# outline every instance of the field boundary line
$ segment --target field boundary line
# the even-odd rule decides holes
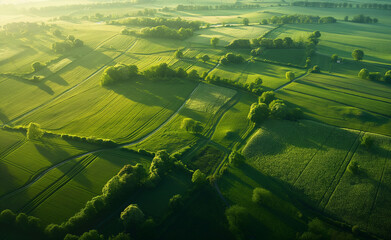
[[[323,211],[325,211],[330,201],[330,200],[338,187],[338,186],[346,171],[357,150],[360,144],[360,140],[364,133],[365,132],[361,131],[357,134],[357,136],[349,150],[346,155],[339,168],[336,172],[329,186],[325,192],[324,193],[322,197],[319,201],[318,206],[322,208]],[[334,184],[335,182],[335,186],[328,197],[327,194]],[[336,179],[339,172],[341,172],[341,176],[337,179]],[[323,208],[321,207],[322,203],[323,202],[324,202],[324,204]],[[344,164],[346,166],[343,168]],[[327,198],[327,200],[323,199]],[[342,173],[341,171],[342,168]]]
[[[282,85],[274,90],[272,91],[276,92],[289,85],[304,77],[310,74],[307,70],[306,72],[297,77],[291,81],[288,82]]]
[[[386,169],[388,164],[390,152],[389,154],[388,152],[387,156],[388,157],[384,159],[384,166],[381,175],[379,183],[377,184],[375,197],[372,204],[370,209],[369,214],[367,221],[367,225],[366,228],[368,229],[370,222],[371,217],[374,209],[376,205],[377,199],[379,195],[380,189],[383,182],[384,174],[384,173]]]
[[[1,153],[0,154],[0,159],[3,159],[14,152],[25,144],[27,141],[26,139],[22,139],[18,141],[12,145],[7,149]]]
[[[138,41],[138,39],[134,40],[131,45],[120,54],[113,58],[108,62],[96,70],[78,83],[71,87],[65,90],[54,97],[45,102],[30,110],[12,119],[7,123],[5,124],[12,123],[13,123],[22,119],[47,105],[56,100],[75,89],[89,80],[98,74],[102,71],[110,64],[130,50],[135,46]]]
[[[317,149],[313,155],[307,163],[303,169],[294,181],[293,186],[295,186],[297,182],[302,175],[304,173],[308,166],[318,153],[321,149],[327,142],[332,135],[334,133],[335,129],[333,129],[324,140],[322,143]]]

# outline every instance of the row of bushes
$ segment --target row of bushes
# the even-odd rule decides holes
[[[360,23],[378,23],[378,19],[376,18],[372,18],[368,16],[362,15],[364,14],[361,14],[354,16],[351,21],[351,22]],[[348,21],[348,20],[345,16],[345,20]]]
[[[40,24],[35,22],[11,22],[13,23],[8,23],[2,26],[0,33],[0,36],[11,37],[17,38],[20,37],[25,37],[37,34],[41,32],[43,32],[47,31],[50,27],[50,26],[43,23]]]
[[[178,5],[176,8],[177,11],[193,11],[212,10],[221,10],[240,9],[254,9],[262,7],[258,4],[222,4],[220,5],[211,6],[205,5]]]
[[[181,28],[178,30],[163,25],[155,27],[145,28],[144,28],[139,31],[123,29],[121,33],[124,35],[132,35],[142,37],[160,38],[177,39],[182,40],[190,37],[193,36],[193,29],[189,28]]]
[[[387,83],[391,83],[391,70],[387,71],[384,75],[379,72],[369,72],[368,69],[365,68],[361,69],[357,76],[362,79],[365,79],[373,81],[383,81]]]
[[[323,17],[307,15],[300,15],[296,14],[294,15],[290,15],[274,16],[268,19],[262,19],[260,23],[260,24],[264,25],[269,24],[292,24],[313,23],[335,23],[337,20],[333,17]]]
[[[175,70],[171,68],[166,63],[162,63],[151,67],[143,72],[139,72],[137,65],[127,65],[121,64],[113,66],[107,67],[101,76],[101,85],[106,86],[111,85],[118,82],[129,81],[139,78],[144,78],[152,80],[162,80],[180,78],[180,79],[199,80],[200,76],[196,70],[191,70],[190,72],[186,72],[183,68],[179,68]]]
[[[301,109],[297,108],[291,108],[286,105],[283,100],[277,99],[273,91],[263,92],[259,98],[257,103],[252,104],[248,115],[248,119],[256,124],[260,124],[269,117],[277,119],[297,120],[302,118],[303,116]]]
[[[228,53],[227,54],[222,57],[221,56],[220,63],[225,65],[232,64],[240,64],[245,62],[245,59],[240,54]]]
[[[122,20],[115,21],[111,21],[110,24],[119,25],[130,25],[148,27],[153,27],[164,26],[175,29],[186,28],[194,30],[194,31],[199,29],[202,24],[200,21],[193,21],[182,19],[180,17],[173,19],[175,18],[163,18],[159,17],[161,18],[130,18]]]
[[[72,40],[68,39],[60,42],[56,42],[52,44],[52,50],[57,53],[63,53],[75,48],[79,48],[84,46],[84,44],[82,40],[78,39],[74,39]]]
[[[253,93],[257,95],[261,95],[263,92],[263,90],[261,86],[262,84],[262,79],[258,78],[256,81],[249,84],[247,83],[244,84],[238,81],[234,81],[229,79],[225,79],[215,75],[206,75],[208,76],[203,76],[204,80],[209,83],[226,87],[235,87],[233,88],[244,90]]]

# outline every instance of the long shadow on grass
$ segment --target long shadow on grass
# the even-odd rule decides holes
[[[9,121],[9,117],[8,119],[7,114],[6,116],[0,108],[0,122],[4,123],[8,123]]]
[[[54,94],[54,91],[48,86],[44,83],[37,83],[22,77],[13,75],[11,74],[7,74],[6,76],[11,79],[21,82],[26,84],[35,86],[49,94],[52,95]]]

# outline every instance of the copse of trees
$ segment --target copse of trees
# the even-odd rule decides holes
[[[244,62],[245,62],[245,60],[240,54],[228,53],[220,59],[220,63],[224,64],[222,65],[235,64],[240,64]]]
[[[210,60],[210,59],[209,55],[205,54],[200,57],[200,58],[204,63]]]
[[[195,170],[192,176],[192,182],[197,185],[201,185],[205,183],[206,183],[206,176],[201,170],[197,169],[196,172]]]
[[[387,71],[383,76],[381,72],[369,72],[368,69],[364,68],[360,70],[358,74],[358,77],[362,79],[374,81],[383,81],[387,83],[391,83],[391,70]]]
[[[38,34],[39,33],[48,31],[50,29],[50,25],[47,25],[43,23],[31,22],[11,22],[13,23],[8,23],[3,25],[0,29],[0,35],[4,35],[5,37],[12,38],[17,38],[26,37]]]
[[[118,65],[108,67],[105,69],[101,77],[101,85],[104,86],[110,85],[117,82],[127,81],[128,79],[129,81],[139,76],[138,68],[136,65],[132,65],[116,64]]]
[[[150,166],[149,175],[150,173],[150,178],[155,181],[158,180],[165,175],[170,172],[174,164],[174,160],[166,151],[162,150],[163,151],[158,151],[155,155]]]
[[[75,48],[79,48],[84,46],[84,42],[82,40],[78,39],[75,39],[73,36],[73,40],[68,39],[64,41],[60,42],[56,42],[52,44],[52,50],[57,53],[62,53],[66,52]]]
[[[141,227],[141,226],[145,221],[145,216],[144,214],[138,206],[137,204],[131,204],[128,206],[121,212],[120,217],[123,223],[125,228],[127,231],[136,230]]]
[[[44,68],[46,66],[44,65],[39,62],[35,62],[31,65],[32,67],[33,72],[36,72]]]
[[[222,10],[241,9],[254,9],[259,8],[262,6],[258,4],[246,4],[240,3],[242,4],[228,4],[210,5],[183,5],[181,4],[176,7],[176,10],[179,11],[197,11],[204,10],[202,11],[209,10]]]
[[[295,75],[294,72],[290,71],[289,71],[287,72],[286,73],[286,80],[290,82],[294,80],[295,79]]]
[[[26,135],[27,139],[32,140],[39,140],[44,134],[45,133],[41,128],[39,124],[31,122],[27,127],[27,133]]]
[[[351,21],[351,22],[360,23],[378,23],[378,19],[376,18],[372,18],[368,16],[362,15],[364,14],[361,14],[354,16]]]
[[[246,39],[236,39],[232,41],[226,46],[226,48],[233,49],[247,48],[251,48],[250,40]]]
[[[391,4],[371,3],[358,3],[354,4],[345,2],[334,2],[326,1],[328,2],[314,1],[296,1],[291,3],[292,6],[310,7],[329,8],[354,8],[352,7],[359,8],[369,8],[378,9],[391,10]]]
[[[243,25],[248,26],[250,22],[248,18],[243,18]]]
[[[183,19],[179,18],[181,17],[175,18],[165,18],[159,17],[161,18],[129,18],[122,20],[115,21],[111,21],[110,24],[119,25],[131,25],[145,27],[158,27],[165,26],[169,28],[176,29],[190,29],[194,31],[200,29],[200,28],[202,24],[200,21],[191,21]]]
[[[176,50],[174,54],[175,58],[179,58],[178,59],[185,57],[184,56],[183,50],[179,49],[177,51]]]
[[[238,167],[244,163],[245,161],[245,157],[236,151],[232,151],[229,156],[229,163],[236,167]]]
[[[249,114],[248,115],[248,119],[256,124],[260,124],[261,123],[268,118],[269,114],[269,110],[267,105],[264,103],[253,103],[250,108]]]
[[[32,216],[28,216],[24,213],[17,214],[7,208],[0,213],[0,228],[3,234],[14,236],[15,238],[28,236],[32,239],[44,239],[44,229],[40,219]]]
[[[183,40],[189,37],[193,36],[193,29],[189,28],[180,28],[179,30],[162,25],[162,26],[153,27],[149,27],[141,29],[139,32],[134,31],[130,31],[126,29],[122,30],[121,34],[126,35],[133,35],[141,37],[159,38],[176,39]]]
[[[274,16],[268,19],[262,19],[260,23],[261,24],[263,25],[268,24],[300,24],[307,23],[305,24],[314,23],[335,23],[336,19],[333,17],[323,17],[307,15],[302,15],[296,14],[294,15],[290,15]]]

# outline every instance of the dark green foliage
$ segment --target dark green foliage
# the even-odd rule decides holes
[[[229,156],[229,163],[236,167],[238,167],[245,162],[245,157],[236,151],[232,151]]]
[[[364,68],[363,69],[362,68],[358,74],[358,77],[362,79],[368,79],[369,75],[369,73],[368,69]]]
[[[113,236],[109,237],[109,240],[130,240],[132,239],[129,234],[124,233],[120,233],[115,236]]]
[[[188,73],[188,79],[193,80],[199,80],[200,78],[199,74],[198,74],[197,70],[194,69],[192,70]]]
[[[261,95],[263,92],[263,90],[260,83],[254,82],[247,84],[249,83],[244,84],[238,81],[236,81],[228,79],[221,78],[220,76],[212,75],[208,75],[204,78],[206,82],[211,83],[222,86],[233,87],[247,91],[253,93],[257,95]]]
[[[299,108],[290,108],[289,110],[288,108],[288,113],[286,117],[286,119],[293,121],[296,121],[303,118],[304,116],[303,111]]]
[[[277,119],[285,119],[287,116],[289,112],[288,108],[282,100],[278,99],[274,100],[269,104],[269,106],[270,116]]]
[[[208,174],[209,173],[215,168],[217,163],[224,157],[224,153],[222,151],[215,147],[210,145],[206,145],[206,146],[200,149],[191,159],[190,164],[189,162],[189,167],[193,169],[198,169],[204,173]]]
[[[108,67],[106,68],[101,77],[100,82],[102,86],[107,86],[115,83],[129,80],[133,80],[135,78],[139,76],[138,69],[139,68],[135,65],[130,65],[116,64],[118,65]]]
[[[259,103],[264,103],[268,105],[269,104],[275,99],[275,95],[273,91],[267,91],[263,93],[262,94],[259,98]]]
[[[246,26],[248,26],[250,21],[249,20],[248,18],[244,18],[243,20],[243,24]]]
[[[269,115],[269,110],[268,106],[264,103],[253,103],[251,106],[248,116],[248,119],[253,122],[257,124],[259,124],[263,122]]]
[[[364,52],[363,51],[359,49],[355,49],[352,53],[352,55],[353,59],[357,61],[362,60],[364,56]]]
[[[162,25],[163,26],[159,26],[150,28],[143,28],[137,35],[145,37],[160,38],[177,39],[182,40],[187,38],[193,36],[193,29],[189,28],[181,28],[178,30]]]
[[[176,76],[177,78],[186,79],[188,77],[188,73],[181,67],[179,67],[176,71]]]
[[[226,48],[233,49],[250,48],[251,48],[250,40],[248,39],[236,39],[232,41],[226,46]]]
[[[366,148],[369,149],[373,146],[374,142],[374,139],[367,134],[365,135],[361,138],[360,144]]]
[[[348,166],[347,170],[353,174],[358,174],[360,169],[360,167],[357,162],[350,162]]]
[[[117,21],[113,21],[109,22],[112,24],[121,25],[131,25],[149,27],[154,27],[165,26],[169,28],[177,29],[186,28],[194,30],[198,30],[201,26],[201,22],[197,21],[191,21],[179,18],[129,18],[122,20]]]
[[[184,57],[183,51],[180,49],[178,49],[174,54],[175,58],[178,58],[179,59]]]
[[[15,214],[12,210],[7,209],[0,212],[0,227],[2,236],[6,236],[9,234],[15,236],[28,236],[33,239],[43,238],[44,232],[40,219],[32,216],[29,216],[24,213]]]
[[[211,38],[210,42],[213,47],[215,48],[219,42],[220,39],[216,37],[212,37],[214,38]]]
[[[373,19],[371,17],[363,15],[364,14],[361,14],[354,16],[351,21],[357,23],[377,23],[378,21],[378,19],[377,18]]]
[[[162,150],[156,153],[155,156],[152,161],[149,172],[150,172],[150,177],[153,179],[157,179],[167,174],[172,168],[174,164],[173,160],[166,151]]]
[[[145,221],[145,216],[144,214],[138,206],[137,204],[131,204],[122,211],[120,217],[124,225],[125,229],[130,230],[134,230],[140,227]]]
[[[32,68],[34,72],[36,72],[44,68],[46,66],[44,65],[39,62],[35,62],[32,64]]]
[[[192,178],[192,182],[197,185],[200,185],[206,183],[206,175],[198,169],[193,173]]]
[[[381,81],[383,77],[381,73],[379,72],[370,72],[368,76],[368,79],[372,81]]]
[[[27,139],[32,140],[38,140],[43,136],[45,132],[41,129],[40,125],[36,123],[30,123],[27,127],[27,135],[26,133]]]
[[[295,79],[295,75],[292,71],[288,71],[287,73],[286,71],[286,79],[289,81],[293,81]]]
[[[391,83],[391,70],[390,70],[386,72],[383,78],[386,83]]]
[[[67,234],[64,239],[65,240],[79,240],[79,237],[75,235],[71,234]]]
[[[336,63],[339,57],[337,54],[333,54],[331,57],[331,62],[335,63],[335,61]]]
[[[247,209],[243,207],[237,205],[233,205],[235,206],[232,206],[226,210],[226,216],[229,226],[230,231],[233,233],[240,239],[244,238],[245,232],[246,234],[246,229],[249,224],[250,219],[250,215]]]
[[[314,73],[320,73],[321,71],[320,72],[320,67],[317,65],[316,65],[312,68],[311,72]]]
[[[151,67],[143,72],[143,75],[148,78],[151,79],[165,79],[174,78],[177,76],[175,71],[168,66],[167,63],[161,63],[161,64],[154,66]]]
[[[245,62],[245,60],[241,55],[232,53],[228,53],[220,59],[220,62],[225,65],[232,64],[240,64],[244,62]]]
[[[89,231],[84,233],[80,236],[79,240],[104,240],[104,239],[103,235],[101,235],[95,230],[91,230]]]
[[[194,119],[188,118],[184,118],[186,119],[183,119],[181,127],[187,131],[190,132],[197,134],[200,134],[203,130],[204,129],[201,122],[193,120]]]
[[[57,37],[61,37],[62,36],[62,32],[58,29],[56,29],[53,31],[53,35]]]
[[[75,39],[73,36],[72,40],[68,39],[64,41],[60,42],[56,42],[52,44],[52,50],[57,53],[64,53],[71,50],[75,48],[79,48],[84,46],[84,42],[82,40],[78,39]]]
[[[305,48],[306,46],[306,44],[304,42],[300,41],[295,42],[292,38],[288,37],[282,38],[284,39],[279,38],[273,39],[265,38],[261,37],[263,38],[258,39],[258,44],[255,44],[258,46],[262,49],[285,49]]]
[[[255,57],[256,56],[260,56],[262,53],[262,48],[255,48],[257,49],[252,49],[250,53],[251,55]]]
[[[204,62],[206,62],[210,60],[210,59],[209,55],[206,54],[201,57],[199,58]]]
[[[261,24],[289,24],[300,24],[307,23],[305,24],[312,23],[335,23],[336,19],[333,17],[323,17],[307,15],[300,15],[296,14],[294,15],[290,15],[274,16],[269,19],[263,19],[261,20]]]
[[[181,209],[183,207],[184,203],[184,201],[182,195],[178,194],[174,195],[174,196],[170,198],[169,202],[169,206],[172,211],[176,211]]]

